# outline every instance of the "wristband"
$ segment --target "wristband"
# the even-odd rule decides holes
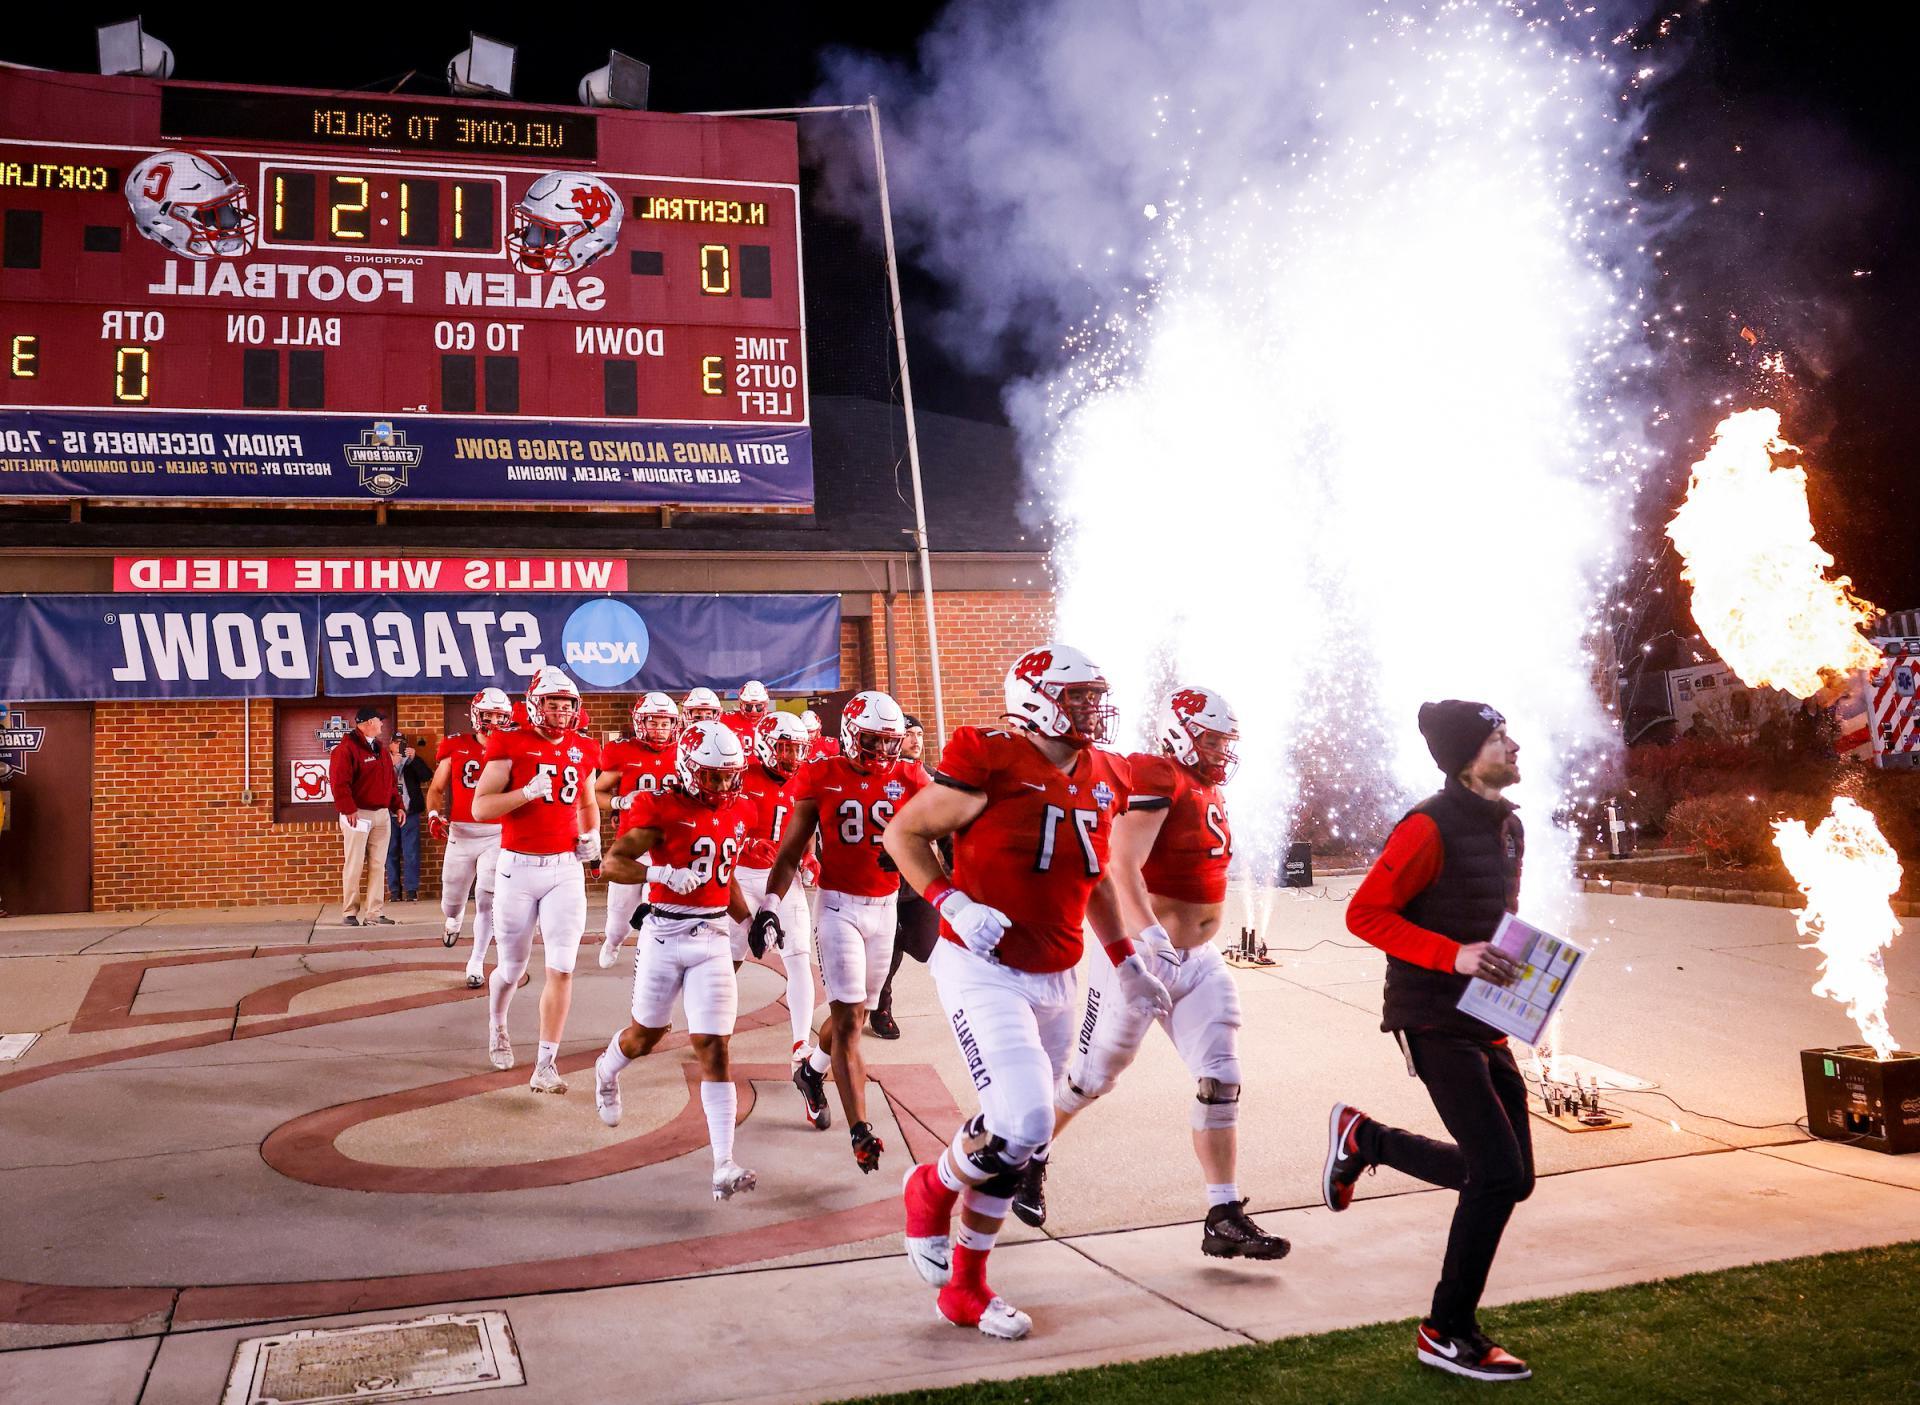
[[[940,877],[931,882],[922,893],[923,899],[938,910],[945,899],[957,890],[951,881],[944,877]]]
[[[1132,940],[1122,937],[1112,942],[1103,944],[1103,948],[1111,964],[1117,967],[1130,957],[1136,954]]]
[[[777,896],[769,892],[763,892],[759,900],[756,910],[758,912],[772,912],[777,910],[783,900],[783,896]]]
[[[646,870],[647,882],[664,884],[672,870],[669,865],[654,864],[648,866]]]

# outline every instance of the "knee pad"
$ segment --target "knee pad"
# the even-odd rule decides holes
[[[1097,1083],[1094,1087],[1084,1088],[1076,1084],[1068,1072],[1062,1072],[1056,1081],[1055,1092],[1055,1104],[1059,1110],[1071,1114],[1077,1114],[1110,1089],[1112,1079]]]
[[[1213,1077],[1204,1077],[1198,1080],[1196,1098],[1192,1108],[1192,1125],[1195,1130],[1206,1130],[1232,1127],[1237,1124],[1240,1084]]]
[[[984,1115],[977,1115],[964,1125],[956,1135],[953,1151],[979,1179],[973,1183],[983,1189],[1002,1177],[1017,1177],[1042,1142],[1014,1142],[986,1130]]]

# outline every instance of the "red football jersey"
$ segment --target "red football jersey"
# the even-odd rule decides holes
[[[750,843],[740,861],[743,866],[754,868],[771,868],[780,842],[793,811],[799,776],[798,770],[783,779],[756,760],[750,762],[743,781],[742,792],[756,803],[757,818],[749,833]]]
[[[1165,808],[1168,813],[1142,870],[1148,893],[1186,902],[1219,904],[1224,901],[1232,844],[1225,805],[1218,787],[1201,781],[1188,769],[1168,757],[1136,754],[1127,759],[1134,791],[1131,809]]]
[[[754,802],[743,795],[733,795],[714,808],[675,789],[658,793],[641,792],[629,810],[633,826],[657,829],[660,835],[648,852],[647,862],[692,870],[705,880],[693,892],[680,894],[659,883],[648,884],[647,901],[677,909],[724,909],[730,900],[728,886],[758,813]]]
[[[676,773],[679,753],[675,743],[658,750],[637,739],[627,739],[607,745],[600,754],[598,770],[618,773],[613,793],[622,797],[639,792],[657,794],[664,788],[668,779]],[[620,813],[615,833],[623,832],[634,826],[633,811],[630,807]]]
[[[754,756],[754,739],[759,724],[765,715],[751,715],[738,711],[722,712],[720,721],[737,735],[751,762]]]
[[[841,755],[813,758],[798,771],[793,798],[816,801],[822,845],[820,888],[824,890],[877,898],[898,891],[899,874],[881,867],[882,838],[886,825],[905,802],[929,782],[929,776],[915,763],[898,763],[884,776],[862,772]]]
[[[838,739],[827,737],[824,733],[813,741],[806,759],[809,761],[823,757],[835,757],[841,755],[841,747]]]
[[[473,734],[457,734],[442,739],[437,749],[436,763],[451,760],[451,821],[459,823],[483,823],[473,820],[472,809],[473,794],[485,762],[485,745]]]
[[[576,805],[582,787],[591,785],[598,758],[598,744],[572,730],[550,740],[531,727],[510,732],[495,732],[488,738],[484,759],[489,763],[502,758],[512,762],[507,792],[523,788],[543,769],[553,776],[553,795],[549,800],[525,802],[502,819],[502,848],[518,853],[551,854],[572,850],[579,832]]]
[[[1112,821],[1127,809],[1132,788],[1124,759],[1096,748],[1080,752],[1070,773],[1061,771],[1024,735],[1006,730],[961,727],[941,755],[940,779],[987,796],[987,809],[954,837],[953,883],[970,897],[1004,912],[1012,921],[996,952],[1005,965],[1033,972],[1055,972],[1076,966],[1082,951],[1087,899],[1107,868]],[[942,936],[959,942],[943,920]]]

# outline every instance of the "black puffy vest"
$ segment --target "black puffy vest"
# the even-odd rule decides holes
[[[1427,815],[1437,826],[1443,851],[1441,870],[1431,884],[1408,902],[1401,915],[1414,924],[1464,944],[1489,940],[1504,913],[1517,911],[1524,852],[1524,834],[1511,802],[1487,800],[1455,780],[1408,812]],[[1456,1009],[1469,978],[1451,971],[1437,971],[1389,956],[1384,989],[1383,1030],[1415,1029],[1431,1030],[1488,1040],[1501,1037],[1492,1027]]]

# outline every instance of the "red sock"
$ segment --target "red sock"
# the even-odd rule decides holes
[[[952,1271],[951,1282],[954,1287],[972,1292],[981,1293],[987,1292],[986,1265],[991,1250],[976,1250],[955,1244],[952,1250]]]
[[[944,1217],[951,1218],[959,1198],[959,1193],[949,1189],[940,1178],[935,1163],[925,1163],[918,1166],[913,1174],[918,1184],[918,1193]]]

